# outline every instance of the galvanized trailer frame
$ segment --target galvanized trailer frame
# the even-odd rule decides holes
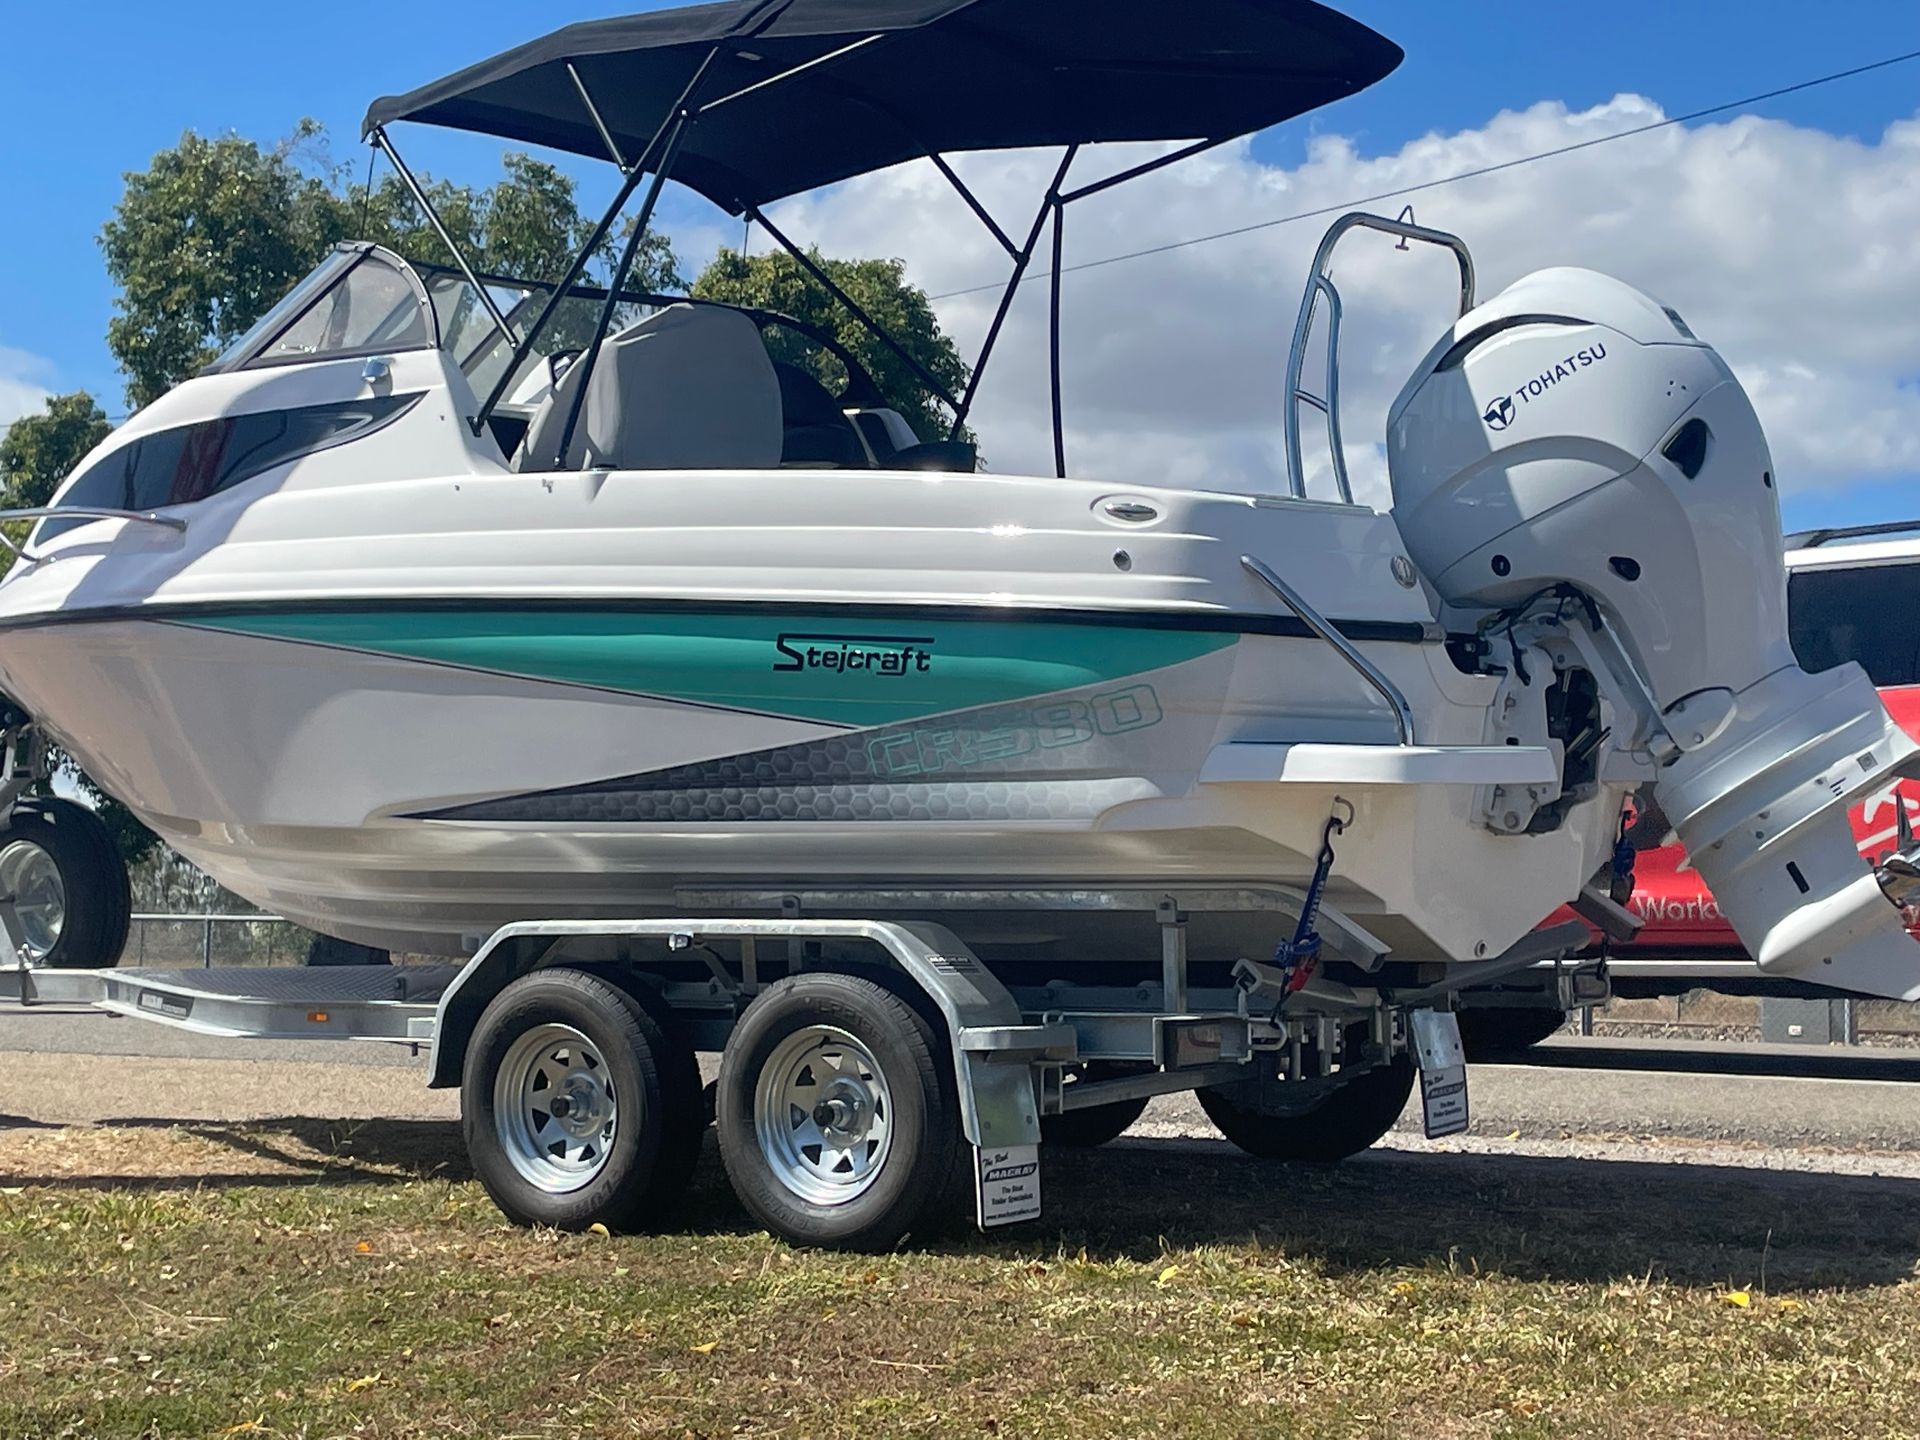
[[[848,907],[944,913],[1008,902],[1006,891],[773,895],[760,892],[708,892],[698,897],[719,908],[781,908],[780,918],[527,921],[502,927],[464,964],[295,968],[54,970],[26,965],[11,904],[0,896],[0,927],[11,953],[0,958],[0,1002],[22,1007],[84,1004],[118,1015],[226,1038],[373,1040],[427,1049],[426,1083],[441,1088],[460,1085],[468,1044],[488,1007],[514,981],[540,970],[583,969],[642,987],[700,1051],[722,1051],[742,1011],[773,977],[809,971],[894,971],[932,1006],[949,1047],[962,1133],[977,1156],[1038,1153],[1043,1116],[1253,1080],[1298,1084],[1302,1100],[1406,1055],[1430,1059],[1413,1021],[1436,1015],[1451,1030],[1450,1003],[1457,990],[1573,952],[1586,938],[1578,924],[1541,934],[1452,982],[1397,992],[1318,981],[1279,997],[1270,967],[1242,961],[1231,988],[1193,988],[1187,974],[1185,919],[1189,907],[1222,899],[1213,891],[1086,890],[1048,895],[1051,906],[1136,913],[1162,929],[1163,963],[1159,983],[1093,985],[1065,982],[1010,988],[946,925],[910,918],[808,918],[807,910]],[[1129,1073],[1068,1083],[1069,1072],[1094,1061],[1122,1063]],[[1370,937],[1348,925],[1339,943],[1360,950]]]

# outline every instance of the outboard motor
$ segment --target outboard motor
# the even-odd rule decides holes
[[[1388,444],[1396,518],[1409,551],[1446,605],[1511,626],[1543,603],[1588,613],[1618,724],[1636,733],[1614,737],[1651,769],[1651,792],[1749,951],[1767,973],[1897,998],[1920,998],[1920,949],[1906,931],[1898,906],[1920,892],[1920,855],[1899,854],[1877,873],[1861,863],[1847,815],[1851,802],[1920,769],[1920,748],[1889,716],[1865,673],[1853,663],[1814,676],[1798,668],[1788,638],[1784,552],[1772,460],[1752,404],[1722,358],[1694,335],[1676,312],[1621,282],[1588,270],[1555,268],[1532,275],[1463,317],[1427,357],[1389,413]]]

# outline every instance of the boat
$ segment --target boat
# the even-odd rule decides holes
[[[426,956],[470,953],[502,926],[538,919],[907,912],[948,925],[995,968],[1040,979],[1089,965],[1114,985],[1158,973],[1168,914],[1185,923],[1197,976],[1267,953],[1317,922],[1326,976],[1384,973],[1454,987],[1542,954],[1533,927],[1565,901],[1616,924],[1624,803],[1658,803],[1762,968],[1868,994],[1920,996],[1920,958],[1899,920],[1920,871],[1911,855],[1862,865],[1845,807],[1920,765],[1857,666],[1808,677],[1788,648],[1778,503],[1763,431],[1729,366],[1672,308],[1604,275],[1549,269],[1484,299],[1462,240],[1406,221],[1347,216],[1315,257],[1275,418],[1291,442],[1271,494],[1218,493],[1072,469],[1053,350],[1056,474],[984,474],[964,429],[1012,299],[1081,200],[1361,91],[1391,73],[1402,52],[1370,29],[1309,0],[737,0],[571,26],[371,109],[365,130],[433,215],[391,132],[426,124],[603,159],[621,172],[619,195],[563,278],[481,276],[452,243],[446,266],[415,264],[373,244],[343,245],[219,360],[114,431],[43,508],[0,590],[0,661],[16,841],[48,850],[46,804],[20,799],[56,744],[174,848],[240,896],[323,934]],[[841,394],[769,357],[777,315],[631,291],[631,264],[668,179],[748,221],[811,267],[767,211],[777,201],[911,160],[932,160],[1007,252],[1012,279],[965,394],[924,377],[954,416],[949,434],[919,435],[850,357]],[[1459,261],[1459,319],[1419,358],[1388,420],[1393,511],[1354,503],[1339,428],[1337,245],[1431,243]],[[1029,227],[990,214],[948,161],[967,152],[1052,146],[1063,159]],[[1301,415],[1327,422],[1332,485],[1307,493]],[[636,221],[604,286],[581,277],[638,197]],[[53,846],[61,893],[90,885],[105,862]],[[1318,392],[1304,372],[1321,329],[1331,355]],[[1114,171],[1101,146],[1150,144]]]

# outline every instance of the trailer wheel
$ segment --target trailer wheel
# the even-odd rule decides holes
[[[514,1222],[578,1231],[598,1222],[614,1229],[656,1224],[671,1208],[689,1181],[703,1129],[698,1071],[691,1047],[636,997],[589,973],[558,968],[534,972],[509,984],[484,1012],[468,1046],[462,1081],[463,1131],[476,1174],[499,1208]]]
[[[52,798],[19,801],[0,834],[0,894],[13,896],[30,967],[95,970],[116,965],[128,939],[131,910],[130,884],[126,866],[108,828],[90,808],[71,801]]]
[[[721,1061],[716,1103],[719,1145],[727,1173],[742,1203],[770,1231],[797,1244],[857,1249],[889,1248],[946,1203],[962,1149],[954,1079],[945,1041],[927,1018],[891,988],[865,976],[815,971],[786,978],[770,986],[750,1005],[736,1027]]]
[[[1360,1074],[1308,1109],[1270,1112],[1250,1104],[1243,1086],[1230,1086],[1199,1090],[1198,1099],[1207,1116],[1230,1142],[1259,1158],[1322,1163],[1338,1161],[1367,1150],[1391,1129],[1408,1104],[1416,1072],[1411,1060],[1402,1057],[1389,1064]]]
[[[1558,1033],[1567,1023],[1567,1015],[1558,1009],[1530,1008],[1490,1008],[1468,1009],[1458,1012],[1457,1017],[1467,1059],[1475,1061],[1526,1050]]]
[[[392,964],[391,951],[316,933],[310,941],[305,961],[308,967],[388,966]]]
[[[1100,1147],[1118,1138],[1139,1120],[1149,1104],[1149,1096],[1042,1116],[1040,1122],[1043,1144],[1062,1148],[1087,1149]],[[1068,1086],[1138,1073],[1137,1068],[1090,1062],[1068,1077]]]

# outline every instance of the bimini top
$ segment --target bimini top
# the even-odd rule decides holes
[[[399,120],[420,121],[592,156],[609,156],[595,110],[627,163],[638,159],[697,75],[701,81],[689,108],[699,115],[672,167],[672,176],[734,213],[928,154],[1115,141],[1225,140],[1262,129],[1354,93],[1389,75],[1403,57],[1401,49],[1364,26],[1310,0],[731,0],[571,26],[409,94],[377,101],[367,115],[366,133]]]

